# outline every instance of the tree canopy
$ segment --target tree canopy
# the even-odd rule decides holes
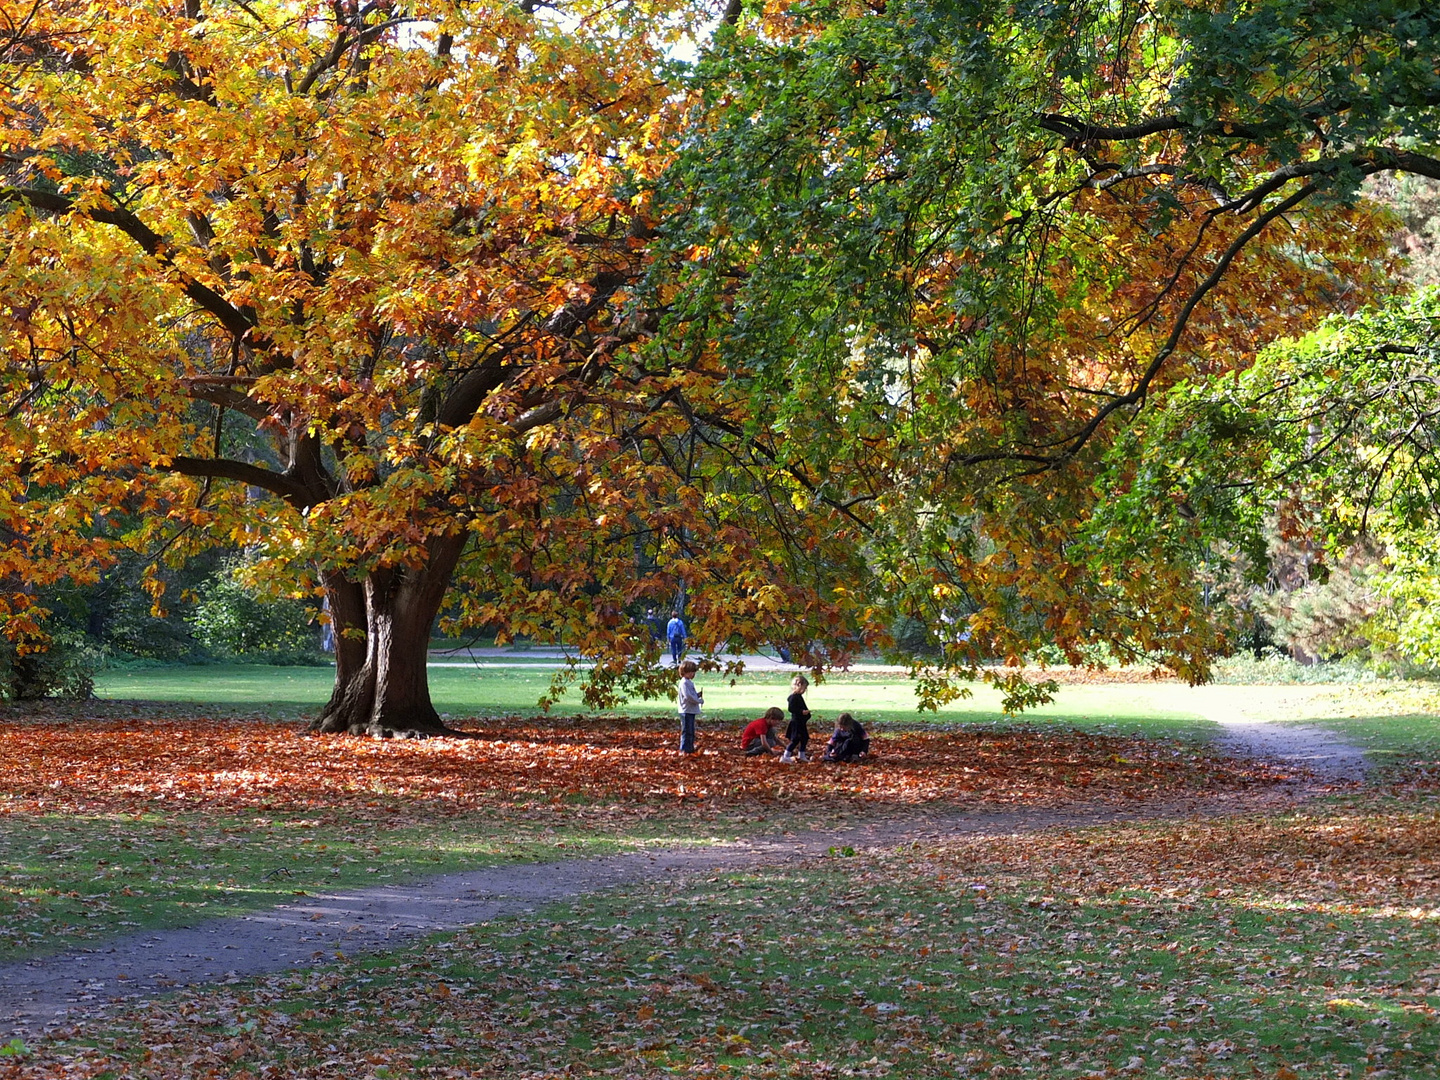
[[[1360,196],[1363,178],[1388,169],[1435,175],[1436,18],[1426,5],[1122,4],[998,5],[962,2],[771,5],[738,23],[699,67],[698,136],[673,172],[692,250],[684,309],[693,334],[747,364],[757,406],[782,425],[802,423],[827,435],[799,453],[839,502],[864,499],[876,562],[897,606],[943,629],[947,617],[969,626],[941,644],[960,670],[984,657],[1019,657],[1049,643],[1075,661],[1101,641],[1122,658],[1150,657],[1199,679],[1219,641],[1194,570],[1211,536],[1182,489],[1155,482],[1166,449],[1140,454],[1128,435],[1139,418],[1162,410],[1167,386],[1247,369],[1262,346],[1390,291],[1385,215]],[[830,446],[866,447],[865,469],[850,469]]]
[[[588,676],[591,701],[658,686],[654,642],[639,615],[688,595],[703,645],[776,640],[818,665],[905,615],[932,627],[943,658],[921,687],[945,695],[944,676],[1051,644],[1075,660],[1097,641],[1199,678],[1218,640],[1192,569],[1209,536],[1185,490],[1167,484],[1135,422],[1162,411],[1167,387],[1246,369],[1263,345],[1386,292],[1385,221],[1359,195],[1364,177],[1396,169],[1440,177],[1435,148],[1437,17],[1423,4],[853,2],[849,3],[483,3],[0,0],[3,400],[7,457],[0,467],[8,632],[38,636],[36,588],[57,577],[94,575],[123,545],[178,559],[212,542],[247,547],[277,591],[324,593],[338,632],[336,695],[317,725],[328,731],[437,727],[424,682],[424,646],[442,604],[463,623],[563,639],[600,662]]]
[[[34,587],[60,575],[91,576],[124,545],[180,558],[211,542],[243,546],[262,561],[256,575],[283,590],[323,589],[338,633],[336,694],[320,726],[380,730],[437,726],[424,686],[424,660],[432,623],[458,567],[464,587],[450,605],[462,622],[562,639],[604,662],[590,674],[593,696],[656,685],[650,629],[631,614],[644,604],[670,607],[690,582],[701,643],[760,635],[759,614],[785,610],[778,636],[801,644],[833,634],[839,606],[788,572],[787,545],[804,557],[830,546],[824,531],[798,523],[786,502],[751,505],[766,488],[746,473],[764,447],[731,442],[721,468],[695,417],[696,404],[725,391],[700,357],[635,350],[648,318],[623,302],[645,268],[652,229],[641,188],[662,169],[684,101],[667,82],[665,53],[702,12],[677,3],[570,4],[555,18],[528,4],[187,3],[5,4],[3,244],[6,562],[11,633],[36,634]]]

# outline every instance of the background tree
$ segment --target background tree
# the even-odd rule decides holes
[[[1178,384],[1167,396],[1166,408],[1144,429],[1152,457],[1162,445],[1174,469],[1166,482],[1186,489],[1197,513],[1256,545],[1262,543],[1275,507],[1281,507],[1280,532],[1310,553],[1271,604],[1281,633],[1314,654],[1334,654],[1369,648],[1433,667],[1437,651],[1433,605],[1440,568],[1436,558],[1440,513],[1440,295],[1429,289],[1378,308],[1328,320],[1307,336],[1274,344],[1239,379]]]
[[[782,429],[804,424],[822,437],[788,444],[796,468],[861,516],[892,603],[936,628],[959,616],[971,631],[944,642],[951,668],[972,672],[983,657],[1019,658],[1047,641],[1076,661],[1098,640],[1120,659],[1156,659],[1195,679],[1224,640],[1205,610],[1195,568],[1210,540],[1183,488],[1169,483],[1164,447],[1131,455],[1127,433],[1168,385],[1245,370],[1263,344],[1386,290],[1385,223],[1358,193],[1364,177],[1394,170],[1440,176],[1433,155],[1437,18],[1426,4],[1125,4],[890,3],[794,3],[747,9],[700,67],[697,137],[672,174],[673,235],[688,259],[676,324],[743,369],[755,412]],[[835,446],[865,448],[858,463],[832,452]]]

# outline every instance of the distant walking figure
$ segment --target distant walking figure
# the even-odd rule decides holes
[[[335,652],[335,629],[328,596],[323,599],[321,609],[325,617],[322,619],[321,646],[323,652],[330,653]]]
[[[666,633],[672,658],[672,663],[678,666],[684,654],[687,635],[687,627],[678,613],[669,620],[666,629]]]

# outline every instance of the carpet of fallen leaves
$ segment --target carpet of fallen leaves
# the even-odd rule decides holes
[[[1395,789],[1419,792],[1440,792],[1440,760],[1431,760],[1427,758],[1403,762],[1385,772],[1385,778]]]
[[[589,898],[526,920],[497,922],[395,954],[124,1009],[97,1027],[83,1024],[0,1070],[0,1079],[122,1077],[148,1080],[396,1078],[555,1080],[562,1077],[807,1079],[987,1077],[1205,1080],[1435,1077],[1439,1072],[1440,808],[1424,799],[1323,806],[1292,813],[912,843],[887,851],[844,853],[763,872],[660,881],[624,894]]]
[[[464,811],[488,804],[582,799],[616,805],[842,801],[902,805],[939,800],[1027,805],[1131,800],[1181,792],[1196,794],[1233,792],[1273,783],[1285,773],[1258,763],[1222,758],[1198,748],[1134,738],[1059,730],[874,732],[875,760],[856,765],[782,764],[775,758],[748,759],[738,753],[736,730],[706,730],[700,755],[680,757],[669,721],[491,720],[465,738],[398,740],[306,736],[298,723],[224,719],[114,719],[28,722],[0,727],[0,809],[12,812],[123,812],[144,809],[264,809],[372,807],[398,803],[423,807],[427,814]]]

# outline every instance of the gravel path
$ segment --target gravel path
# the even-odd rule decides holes
[[[970,835],[1005,835],[1050,827],[1073,827],[1129,820],[1154,820],[1231,812],[1245,805],[1194,800],[1142,806],[1128,812],[1117,809],[956,813],[925,813],[846,830],[693,848],[669,848],[610,857],[498,866],[429,878],[407,884],[308,896],[269,910],[178,929],[130,934],[98,947],[0,967],[0,1041],[15,1035],[31,1038],[75,1018],[133,998],[156,996],[172,989],[238,982],[250,977],[331,962],[337,955],[384,951],[423,935],[529,912],[547,904],[592,891],[636,884],[662,875],[723,871],[821,856],[832,846],[881,847],[912,841]],[[1320,780],[1291,785],[1290,796],[1363,777],[1361,752],[1321,729],[1273,725],[1244,715],[1240,700],[1221,700],[1207,704],[1206,712],[1227,729],[1227,750],[1289,760],[1309,768]]]

